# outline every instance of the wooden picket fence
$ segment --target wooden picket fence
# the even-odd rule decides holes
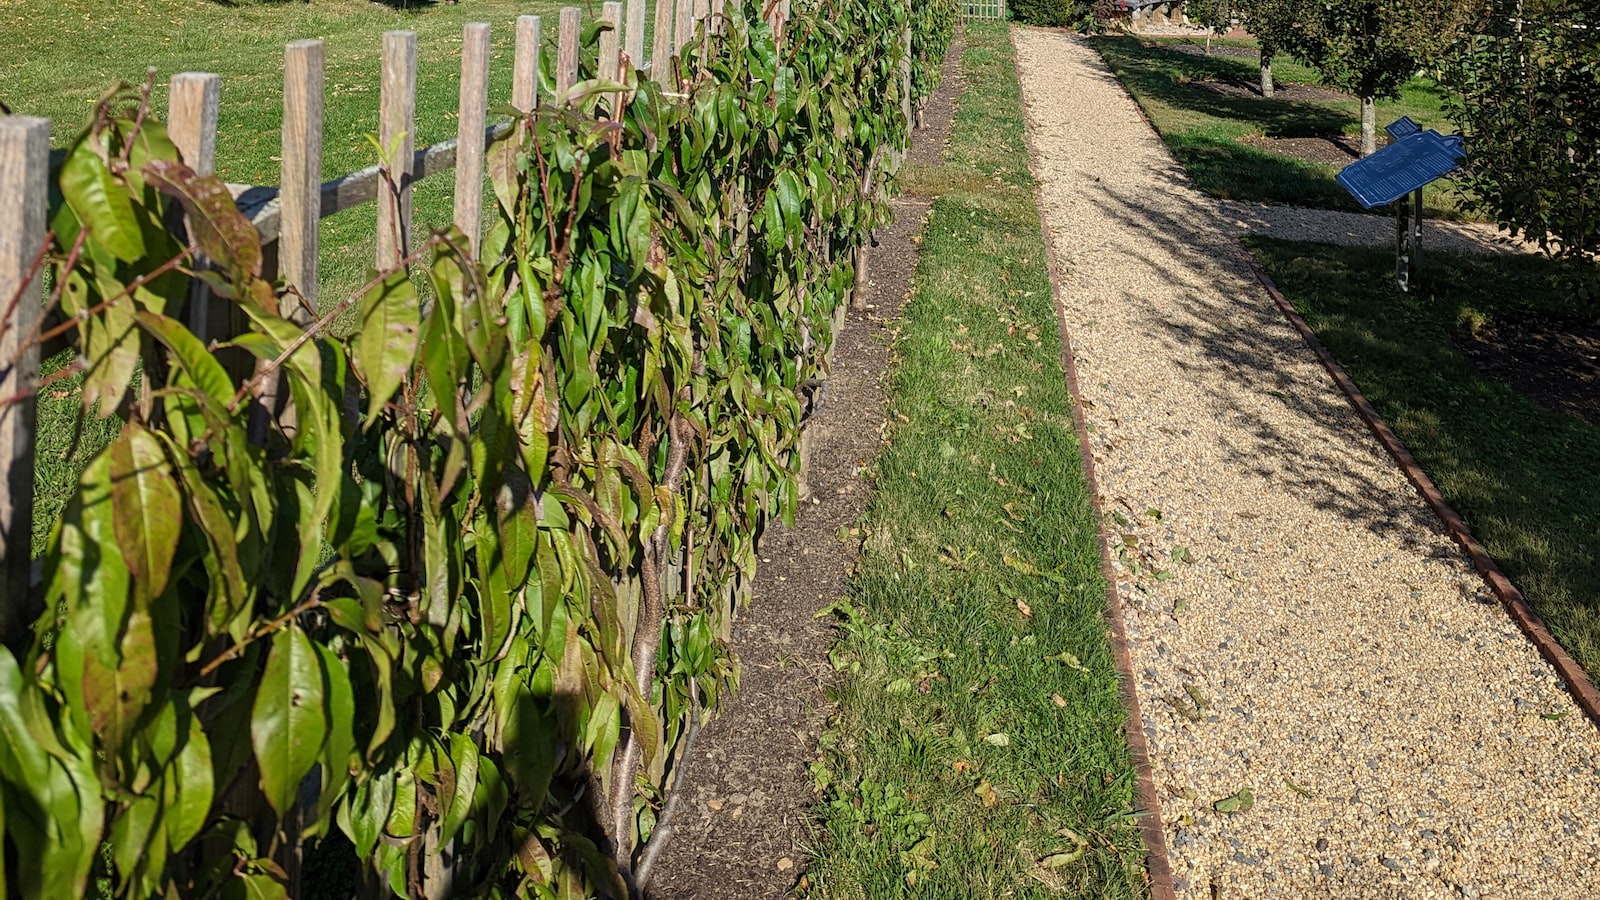
[[[1005,20],[1008,15],[1006,7],[1006,0],[964,0],[962,5],[963,17],[967,19],[992,20]]]
[[[454,169],[455,175],[453,222],[479,250],[486,146],[513,127],[511,122],[487,123],[487,93],[491,24],[464,25],[457,138],[423,148],[414,148],[417,54],[415,32],[387,31],[382,42],[379,143],[397,150],[378,165],[321,182],[325,51],[321,40],[295,41],[285,47],[281,179],[277,187],[230,185],[238,205],[260,232],[269,267],[307,301],[297,312],[305,326],[317,304],[320,219],[366,203],[377,203],[376,269],[389,270],[408,256],[412,235],[411,197],[415,181]],[[31,553],[35,466],[36,391],[41,348],[34,340],[43,310],[41,259],[46,244],[50,122],[39,117],[0,116],[0,643],[25,647],[35,611],[26,605],[38,575]],[[651,60],[644,61],[647,0],[604,3],[600,18],[614,26],[599,37],[597,72],[601,80],[616,80],[626,66],[656,80],[674,79],[680,50],[699,34],[720,33],[726,0],[655,0]],[[172,76],[166,125],[185,162],[200,175],[214,173],[221,76],[190,72]],[[542,17],[529,14],[516,19],[512,105],[526,113],[540,105],[538,63],[542,39]],[[232,305],[196,290],[190,299],[186,323],[203,341],[226,340],[241,330]],[[558,96],[578,81],[582,10],[568,6],[559,13],[554,86]],[[790,0],[767,0],[762,14],[780,36],[789,19]],[[600,115],[615,115],[612,103],[601,103]]]

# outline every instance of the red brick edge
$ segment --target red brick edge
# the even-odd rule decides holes
[[[1551,634],[1521,593],[1472,535],[1463,519],[1446,501],[1434,483],[1356,386],[1351,378],[1320,342],[1309,325],[1287,299],[1256,258],[1241,242],[1239,248],[1260,281],[1281,311],[1315,354],[1361,418],[1419,492],[1452,537],[1463,549],[1477,571],[1522,631],[1565,682],[1571,695],[1596,726],[1600,726],[1600,693],[1587,674]]]
[[[1097,522],[1097,538],[1101,559],[1101,570],[1107,584],[1107,617],[1115,662],[1119,676],[1119,696],[1128,720],[1124,729],[1136,775],[1135,792],[1140,833],[1146,852],[1146,864],[1151,900],[1176,900],[1171,864],[1136,687],[1121,601],[1104,523],[1105,516],[1094,464],[1070,332],[1067,326],[1053,233],[1035,190],[1035,203],[1039,213],[1061,344],[1061,361],[1072,398],[1075,431],[1080,448],[1079,455]],[[1039,158],[1025,122],[1024,134],[1030,158]],[[1014,36],[1011,41],[1015,55]]]

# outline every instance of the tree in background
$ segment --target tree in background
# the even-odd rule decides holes
[[[1417,71],[1416,34],[1409,29],[1413,19],[1402,0],[1329,0],[1324,3],[1304,3],[1299,27],[1288,30],[1286,46],[1300,60],[1317,69],[1326,85],[1356,95],[1361,99],[1361,153],[1364,157],[1376,151],[1375,98],[1398,98],[1399,88]]]
[[[1495,0],[1475,32],[1460,38],[1440,58],[1441,79],[1452,89],[1446,96],[1446,110],[1466,135],[1468,204],[1494,217],[1502,229],[1538,242],[1549,253],[1581,263],[1589,296],[1600,272],[1600,15],[1587,0],[1518,3],[1513,0]]]
[[[1257,38],[1260,50],[1261,91],[1264,98],[1274,97],[1274,83],[1272,71],[1272,61],[1277,54],[1291,47],[1296,37],[1308,0],[1238,0],[1236,6],[1238,15],[1246,29]]]
[[[1190,0],[1186,5],[1186,13],[1191,22],[1207,29],[1206,53],[1211,54],[1211,41],[1214,34],[1227,32],[1231,29],[1233,20],[1236,14],[1233,0]]]

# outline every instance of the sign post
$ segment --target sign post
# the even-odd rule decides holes
[[[1434,130],[1423,130],[1408,118],[1402,118],[1386,128],[1393,141],[1385,148],[1348,166],[1336,178],[1367,210],[1396,202],[1396,286],[1403,292],[1408,291],[1416,277],[1421,253],[1422,187],[1454,170],[1465,155],[1460,136],[1443,136]]]

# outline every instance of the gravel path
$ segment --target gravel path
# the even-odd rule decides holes
[[[1054,237],[1066,323],[1073,336],[1109,537],[1122,553],[1118,579],[1179,898],[1416,897],[1597,897],[1600,885],[1600,736],[1517,629],[1252,276],[1234,244],[1236,213],[1195,192],[1099,58],[1079,40],[1057,32],[1014,30],[1042,205]]]
[[[1213,204],[1237,233],[1250,233],[1287,240],[1317,241],[1349,246],[1394,246],[1396,224],[1393,215],[1360,213],[1248,202],[1212,200]],[[1424,225],[1422,235],[1423,252],[1442,250],[1465,253],[1540,252],[1536,244],[1512,240],[1491,225],[1428,219]]]

